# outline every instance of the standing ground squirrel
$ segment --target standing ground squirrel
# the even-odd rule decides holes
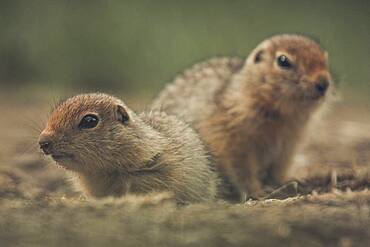
[[[216,195],[217,179],[216,173],[211,169],[210,164],[202,143],[195,132],[184,123],[173,116],[158,112],[144,113],[137,115],[118,99],[108,95],[95,93],[78,95],[68,99],[55,107],[50,116],[46,127],[40,135],[39,140],[40,147],[46,155],[49,155],[61,166],[78,174],[80,183],[85,192],[93,197],[120,196],[128,193],[139,194],[164,191],[172,192],[177,202],[182,203],[208,201],[214,199]]]
[[[326,52],[316,43],[310,39],[303,36],[285,34],[272,37],[264,41],[254,49],[245,61],[238,58],[217,58],[198,64],[187,70],[166,87],[152,104],[152,109],[165,111],[170,114],[174,114],[186,122],[190,123],[200,134],[201,138],[206,144],[218,163],[219,169],[238,190],[239,195],[258,196],[261,191],[261,184],[268,185],[276,185],[284,182],[288,170],[292,162],[293,155],[311,115],[324,101],[332,84],[327,62]]]

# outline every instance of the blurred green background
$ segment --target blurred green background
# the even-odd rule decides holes
[[[273,34],[290,32],[306,34],[316,38],[329,52],[331,65],[342,90],[366,97],[370,94],[370,1],[233,1],[146,1],[140,0],[134,1],[32,0],[0,0],[0,83],[5,90],[41,88],[50,91],[63,90],[121,92],[146,94],[151,96],[180,71],[194,63],[216,55],[239,56],[245,57],[261,40]]]

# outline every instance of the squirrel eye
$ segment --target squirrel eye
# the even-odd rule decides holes
[[[87,114],[89,115],[84,116],[79,124],[78,128],[81,129],[88,129],[96,127],[99,121],[98,117],[97,116],[92,114]]]
[[[281,56],[278,56],[277,60],[277,64],[282,68],[287,69],[291,68],[293,66],[291,62],[290,61],[287,56],[283,55],[279,55]]]

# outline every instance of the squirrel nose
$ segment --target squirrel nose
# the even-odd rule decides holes
[[[316,83],[315,87],[318,93],[322,95],[325,94],[326,91],[329,85],[329,83],[327,79],[321,79]]]
[[[52,142],[50,140],[44,139],[45,140],[40,140],[39,143],[40,149],[47,155],[51,153]]]

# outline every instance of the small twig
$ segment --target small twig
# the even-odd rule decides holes
[[[285,199],[291,197],[297,196],[298,192],[298,183],[294,181],[292,182],[291,182],[282,186],[275,190],[263,199],[281,199],[279,200]]]
[[[333,189],[337,187],[337,174],[336,169],[333,169],[331,173],[331,188]]]

